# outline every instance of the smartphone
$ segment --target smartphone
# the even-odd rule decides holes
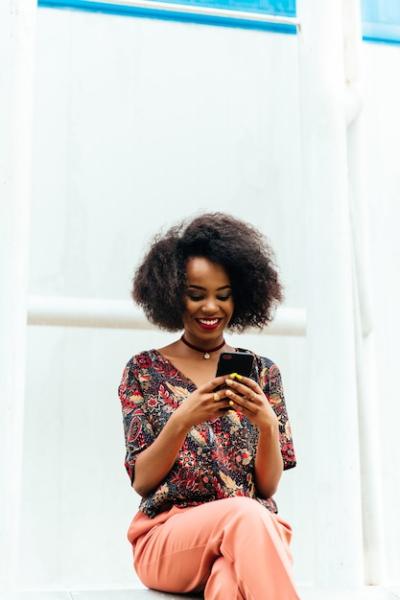
[[[246,377],[250,376],[253,366],[254,358],[252,354],[244,352],[222,352],[220,355],[216,373],[216,377],[224,375],[228,375],[234,372]]]

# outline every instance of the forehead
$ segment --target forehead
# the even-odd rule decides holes
[[[204,287],[208,287],[216,285],[218,287],[231,284],[226,270],[221,265],[212,262],[204,257],[193,257],[188,259],[186,266],[186,270],[187,280],[189,285],[198,285]]]

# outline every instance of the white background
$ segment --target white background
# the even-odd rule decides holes
[[[182,218],[207,210],[226,210],[259,226],[272,242],[286,290],[285,307],[304,307],[306,302],[305,251],[308,230],[303,211],[297,37],[269,33],[43,9],[38,11],[34,128],[33,195],[29,294],[128,299],[133,271],[153,234]],[[122,423],[117,389],[125,362],[137,351],[162,345],[174,335],[147,332],[30,326],[28,336],[20,582],[22,586],[52,588],[131,587],[135,581],[126,531],[139,503],[123,467],[124,451]],[[373,288],[380,419],[375,425],[382,437],[381,483],[384,495],[385,543],[387,555],[386,583],[400,585],[399,479],[397,360],[400,246],[398,233],[400,176],[398,160],[400,85],[394,78],[400,67],[400,47],[364,44],[364,126],[366,134],[365,204],[370,220],[369,266]],[[330,423],[316,423],[307,400],[307,362],[303,337],[242,336],[231,340],[272,358],[281,368],[299,465],[284,475],[277,498],[280,512],[293,526],[296,581],[311,586],[315,577],[314,514],[319,491],[312,476],[319,450],[311,446],[310,430],[335,427],[335,406]],[[335,493],[342,498],[346,491],[338,484]]]

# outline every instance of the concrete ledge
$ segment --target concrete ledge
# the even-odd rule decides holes
[[[183,595],[178,595],[144,589],[133,588],[133,589],[118,590],[46,591],[45,590],[5,592],[0,592],[0,600],[198,600],[203,596]],[[354,590],[329,590],[313,589],[302,587],[299,588],[300,595],[302,600],[400,600],[400,588],[387,589],[383,588],[371,586]]]
[[[191,595],[177,595],[145,589],[139,589],[138,588],[123,590],[93,590],[71,591],[45,591],[45,590],[5,592],[0,592],[0,600],[200,600],[204,597],[200,595],[195,596]]]
[[[316,589],[299,588],[300,595],[302,600],[400,600],[400,595],[396,591],[376,586],[370,586],[352,590],[338,590]]]

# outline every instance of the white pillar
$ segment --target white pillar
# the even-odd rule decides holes
[[[301,26],[299,38],[299,66],[302,134],[304,210],[306,214],[308,294],[307,303],[307,337],[308,357],[307,390],[308,414],[312,415],[310,434],[315,449],[314,478],[314,505],[307,508],[313,513],[314,535],[302,542],[314,545],[315,568],[314,585],[319,588],[352,588],[363,584],[360,480],[357,407],[355,328],[353,308],[352,257],[349,205],[344,53],[344,31],[342,2],[335,0],[299,0],[298,9]]]
[[[0,233],[0,462],[0,588],[9,589],[16,585],[16,572],[18,555],[19,515],[21,490],[25,359],[27,309],[26,304],[27,286],[29,228],[29,214],[31,187],[31,153],[33,86],[34,34],[35,13],[37,9],[35,0],[12,0],[0,4]]]
[[[354,302],[356,329],[358,404],[363,528],[364,558],[364,582],[368,585],[385,584],[385,558],[382,491],[381,486],[381,450],[380,429],[377,425],[380,421],[379,398],[376,368],[372,307],[372,287],[369,280],[368,233],[369,228],[364,181],[367,165],[365,157],[367,150],[364,119],[362,111],[363,79],[362,56],[361,7],[359,2],[350,2],[345,4],[347,26],[345,52],[346,83],[353,106],[359,104],[358,112],[348,126],[347,140],[349,185],[354,263],[354,287],[356,291]]]

